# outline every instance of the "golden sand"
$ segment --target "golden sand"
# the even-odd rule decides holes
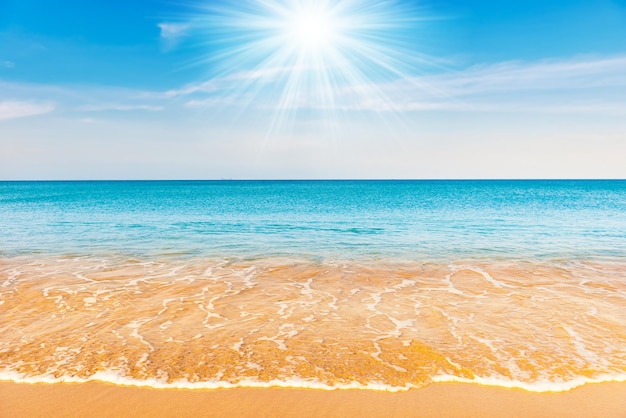
[[[616,418],[626,416],[626,383],[589,384],[568,392],[556,393],[535,393],[516,390],[455,383],[435,384],[418,390],[396,393],[350,390],[324,391],[301,389],[275,389],[163,390],[118,386],[100,383],[37,385],[7,383],[0,383],[0,416],[16,418],[55,417],[248,417],[470,417],[555,417]]]

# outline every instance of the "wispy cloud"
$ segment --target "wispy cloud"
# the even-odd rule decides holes
[[[212,97],[198,100],[194,99],[185,102],[184,105],[187,108],[217,108],[227,106],[234,106],[241,102],[241,98],[230,96],[225,97]]]
[[[581,89],[608,86],[626,86],[626,56],[601,59],[582,59],[562,61],[544,61],[535,63],[509,62],[471,67],[461,72],[423,78],[414,80],[424,85],[431,85],[451,95],[464,95],[480,93],[505,91]]]
[[[293,71],[309,71],[303,68],[281,67],[235,72],[200,82],[187,84],[175,89],[152,92],[106,86],[62,86],[9,83],[0,81],[0,89],[9,100],[0,101],[0,120],[47,113],[57,108],[67,112],[77,112],[79,118],[89,117],[79,112],[171,112],[184,109],[215,108],[237,108],[247,112],[275,110],[281,112],[291,109],[307,109],[406,113],[429,112],[514,112],[626,114],[626,55],[609,57],[582,57],[565,60],[549,60],[534,62],[508,62],[478,65],[459,70],[402,79],[392,82],[363,85],[338,85],[330,98],[322,92],[311,89],[296,92],[286,104],[277,93],[281,85],[289,81]]]
[[[0,80],[0,96],[0,101],[3,105],[3,114],[34,114],[45,113],[54,109],[60,114],[67,116],[75,115],[78,119],[92,117],[84,113],[108,112],[105,117],[114,117],[114,113],[135,112],[158,112],[165,111],[171,104],[162,98],[150,96],[150,92],[112,86],[62,85],[9,82]]]
[[[163,106],[140,104],[136,105],[118,104],[100,104],[96,105],[88,105],[80,107],[79,110],[87,111],[91,112],[112,111],[151,111],[155,112],[164,110]]]
[[[162,46],[165,51],[168,51],[177,47],[183,38],[188,35],[189,32],[192,27],[190,23],[182,23],[162,22],[157,25],[160,30],[160,35],[162,43]]]
[[[5,120],[39,115],[49,113],[55,109],[55,105],[51,103],[20,101],[0,101],[0,120]]]
[[[177,89],[173,89],[166,91],[162,93],[158,93],[155,95],[167,98],[175,97],[184,96],[190,95],[196,93],[212,93],[220,90],[219,80],[214,79],[204,82],[196,83],[192,83],[181,87]]]
[[[617,97],[626,94],[626,56],[605,58],[583,58],[559,61],[552,60],[531,63],[511,62],[475,66],[459,71],[411,78],[377,86],[387,100],[357,100],[362,86],[348,86],[343,89],[342,100],[335,105],[344,109],[386,111],[500,111],[585,112],[626,111],[626,105]]]
[[[300,67],[277,67],[273,68],[237,72],[232,74],[214,78],[210,80],[202,82],[191,83],[177,89],[168,90],[161,95],[165,97],[174,97],[187,96],[198,93],[212,93],[229,90],[235,88],[241,89],[242,85],[249,86],[252,82],[265,83],[273,81],[286,74],[301,69]]]
[[[188,31],[190,29],[191,25],[187,23],[159,23],[157,26],[160,28],[161,32],[160,34],[162,38],[169,39],[173,39],[178,38],[185,35]]]
[[[1,63],[1,66],[8,69],[12,69],[15,68],[15,63],[11,61],[6,60]]]
[[[457,112],[499,112],[522,111],[578,113],[576,112],[626,112],[626,105],[620,97],[626,94],[626,56],[608,57],[582,57],[566,60],[547,60],[535,62],[507,62],[478,65],[459,70],[402,79],[392,82],[377,84],[337,86],[331,101],[320,92],[312,90],[292,100],[288,104],[290,108],[304,108],[388,112],[452,111]],[[185,107],[244,106],[248,108],[279,108],[284,110],[285,103],[273,103],[271,97],[263,95],[264,88],[288,79],[290,72],[304,70],[292,67],[278,67],[234,73],[155,94],[164,99],[186,97]],[[257,98],[250,98],[250,92],[256,92]]]

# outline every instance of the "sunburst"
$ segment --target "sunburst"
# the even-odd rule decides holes
[[[201,5],[193,20],[204,33],[204,46],[208,52],[202,59],[211,67],[211,78],[237,80],[229,85],[229,97],[245,98],[245,107],[270,108],[275,110],[271,123],[272,129],[291,124],[299,111],[321,111],[333,120],[341,112],[361,109],[363,104],[377,101],[391,109],[393,105],[379,88],[379,84],[410,77],[423,65],[431,63],[430,59],[419,51],[417,42],[420,23],[430,18],[411,1],[377,0],[241,0],[213,2]]]

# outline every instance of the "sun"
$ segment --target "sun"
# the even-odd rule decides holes
[[[309,11],[301,12],[293,16],[289,23],[286,35],[300,48],[305,51],[314,51],[330,47],[337,41],[339,32],[339,24],[328,11],[322,10],[318,11]]]

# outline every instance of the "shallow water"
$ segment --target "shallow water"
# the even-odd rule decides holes
[[[226,181],[200,182],[0,182],[0,255],[51,254],[162,256],[257,257],[292,256],[316,259],[374,259],[381,258],[454,261],[460,258],[500,258],[504,259],[622,257],[626,254],[626,181]]]
[[[444,380],[470,381],[535,390],[564,390],[589,381],[625,380],[626,374],[626,214],[626,186],[621,182],[313,182],[97,183],[2,183],[0,240],[0,379],[23,381],[76,381],[94,379],[162,387],[217,387],[267,385],[318,387],[357,387],[398,390]]]

